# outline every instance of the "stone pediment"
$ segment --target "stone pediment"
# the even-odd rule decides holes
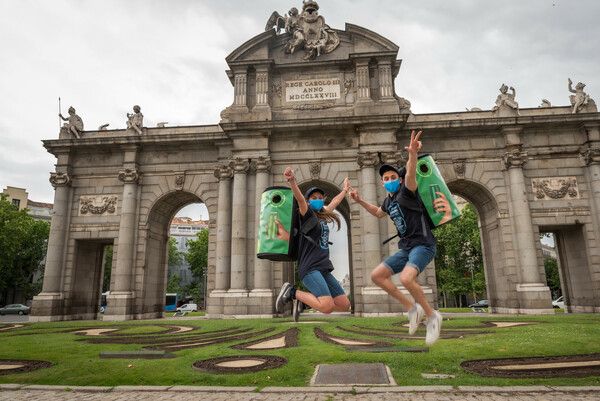
[[[382,55],[395,56],[400,48],[388,39],[368,29],[352,24],[346,23],[344,31],[334,29],[340,40],[339,46],[330,53],[321,55],[316,59],[304,60],[305,54],[300,51],[290,54],[284,51],[285,45],[291,38],[291,34],[285,33],[277,34],[274,29],[262,33],[249,40],[229,54],[226,58],[227,65],[251,64],[257,62],[268,62],[279,65],[302,63],[307,67],[315,63],[320,64],[327,61],[349,60],[353,57]]]
[[[221,123],[252,121],[279,120],[320,117],[344,117],[374,115],[405,114],[410,115],[410,102],[395,95],[394,80],[400,70],[401,60],[396,59],[399,47],[391,41],[368,29],[348,23],[343,31],[329,28],[322,20],[327,33],[321,47],[310,46],[305,38],[310,31],[303,33],[286,32],[278,33],[276,29],[271,28],[247,41],[225,58],[230,68],[227,73],[234,88],[234,100],[232,105],[223,110]]]

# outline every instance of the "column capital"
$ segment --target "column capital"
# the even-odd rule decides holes
[[[272,166],[271,158],[268,156],[260,156],[252,160],[251,165],[250,164],[251,169],[257,172],[269,172]]]
[[[219,180],[229,179],[233,178],[233,171],[231,167],[227,165],[222,165],[224,166],[217,166],[214,171],[214,176]]]
[[[393,151],[395,152],[382,152],[381,155],[381,162],[383,163],[392,165],[397,166],[401,165],[406,164],[406,160],[402,152],[398,151]]]
[[[365,152],[363,153],[359,153],[358,157],[357,158],[357,164],[358,164],[360,168],[368,167],[372,167],[374,168],[379,162],[379,156],[375,153],[369,152]]]
[[[235,174],[239,174],[240,173],[247,174],[248,171],[250,167],[250,164],[247,159],[239,157],[237,157],[230,161],[230,166],[233,170],[234,175]]]
[[[64,172],[52,172],[54,173],[50,173],[50,177],[49,180],[51,184],[54,188],[64,186],[70,186],[72,182],[71,178],[69,174]]]
[[[595,164],[600,164],[600,147],[587,147],[587,148],[583,150],[580,154],[586,166],[587,166]]]
[[[517,149],[512,150],[508,151],[502,157],[504,168],[506,171],[512,167],[523,167],[527,163],[528,159],[527,152],[523,152]]]
[[[120,171],[118,177],[119,180],[125,183],[137,183],[139,182],[140,174],[138,170],[134,168],[124,168],[126,169]]]

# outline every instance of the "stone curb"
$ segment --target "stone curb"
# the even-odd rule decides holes
[[[75,386],[53,385],[27,385],[6,383],[8,384],[0,384],[0,391],[37,391],[112,392],[139,392],[143,391],[152,392],[208,392],[239,393],[248,392],[271,393],[354,393],[358,394],[375,393],[387,393],[426,392],[430,393],[434,392],[491,393],[530,393],[535,392],[539,393],[552,392],[600,392],[600,386],[460,386],[456,388],[451,386],[401,386],[379,387],[360,386],[306,387],[265,387],[257,391],[257,387],[195,386],[118,386],[114,387],[104,386]]]
[[[491,392],[495,393],[502,392],[546,392],[553,391],[550,387],[544,386],[458,386],[458,390],[465,392]]]
[[[169,392],[173,391],[174,392],[252,392],[256,391],[257,387],[233,387],[211,386],[173,386],[168,389]]]
[[[117,392],[130,391],[165,391],[169,390],[172,386],[117,386],[113,388],[113,391]]]

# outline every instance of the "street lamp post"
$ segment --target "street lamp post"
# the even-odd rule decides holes
[[[474,269],[473,262],[471,259],[469,262],[469,270],[471,274],[472,282],[472,291],[474,298],[475,303],[477,303],[477,298],[476,293],[474,290]]]

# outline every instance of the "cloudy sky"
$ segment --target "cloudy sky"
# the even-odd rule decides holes
[[[218,124],[220,111],[232,103],[233,90],[226,74],[225,57],[244,42],[262,32],[272,10],[284,14],[292,7],[301,8],[301,0],[209,1],[197,0],[0,0],[0,185],[26,188],[32,201],[53,202],[53,190],[47,179],[56,159],[42,148],[41,140],[58,138],[58,97],[62,102],[63,115],[73,105],[89,130],[109,122],[109,129],[125,128],[126,115],[135,103],[141,106],[147,127],[166,120],[171,125]],[[502,82],[515,87],[520,108],[538,107],[544,97],[554,105],[569,105],[567,78],[586,83],[586,92],[600,101],[600,26],[597,22],[600,6],[599,1],[529,0],[479,1],[473,0],[419,1],[383,0],[359,1],[321,0],[319,11],[330,27],[343,30],[346,22],[366,27],[390,39],[400,47],[398,58],[404,60],[396,81],[396,93],[412,101],[412,111],[417,114],[466,110],[472,107],[491,109]]]

